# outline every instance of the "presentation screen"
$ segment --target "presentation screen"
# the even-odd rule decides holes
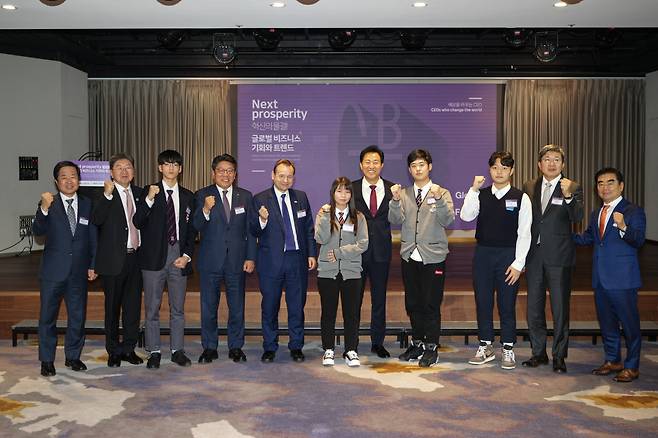
[[[359,153],[366,145],[378,145],[385,153],[383,177],[404,187],[413,184],[406,161],[408,153],[415,148],[427,149],[433,157],[431,180],[451,191],[457,215],[475,175],[486,175],[489,182],[487,159],[497,149],[498,129],[498,96],[500,85],[491,84],[241,84],[236,86],[237,114],[237,153],[239,164],[239,185],[256,193],[271,186],[271,171],[276,160],[282,158],[292,159],[296,167],[295,188],[307,192],[314,213],[328,201],[331,183],[337,176],[346,176],[353,180],[361,177],[359,166]],[[475,228],[475,222],[465,223],[457,217],[450,229],[469,230]]]

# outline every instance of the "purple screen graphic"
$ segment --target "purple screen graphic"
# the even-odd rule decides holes
[[[328,201],[331,182],[338,176],[346,176],[352,180],[360,178],[359,153],[367,145],[376,144],[385,152],[385,161],[382,177],[405,186],[412,184],[405,158],[413,148],[427,149],[433,157],[432,181],[450,190],[457,214],[475,175],[488,176],[487,159],[497,146],[497,84],[372,84],[238,85],[237,90],[239,185],[256,193],[271,186],[271,172],[274,162],[280,158],[288,158],[296,164],[295,188],[306,191],[314,212]],[[457,217],[450,229],[465,230],[473,229],[476,222],[464,223]]]

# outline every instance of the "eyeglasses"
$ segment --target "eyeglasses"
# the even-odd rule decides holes
[[[167,162],[162,164],[163,166],[173,168],[179,168],[180,166],[180,164],[179,163],[171,162]]]
[[[215,172],[221,175],[233,175],[235,172],[235,170],[233,169],[215,169]]]

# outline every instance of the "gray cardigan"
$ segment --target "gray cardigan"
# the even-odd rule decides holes
[[[418,209],[414,193],[414,187],[410,186],[400,191],[400,201],[393,200],[389,201],[389,210],[388,219],[391,224],[401,225],[401,244],[400,253],[402,259],[408,261],[413,251],[417,247],[422,258],[424,264],[439,263],[445,260],[449,251],[445,228],[454,222],[455,216],[452,198],[448,189],[442,188],[441,197],[436,199],[432,204],[427,201],[433,199],[430,191]]]
[[[315,241],[321,245],[318,262],[318,278],[335,278],[340,272],[344,279],[354,279],[361,278],[362,264],[361,254],[368,248],[368,236],[367,223],[362,213],[357,212],[358,224],[358,233],[342,230],[338,232],[330,230],[330,213],[321,212],[316,216],[315,229]],[[328,254],[329,250],[334,250],[336,262],[328,262]],[[350,217],[347,223],[352,223],[354,219]]]

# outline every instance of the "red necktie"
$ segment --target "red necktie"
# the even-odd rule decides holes
[[[338,212],[339,216],[339,223],[341,226],[343,225],[345,221],[344,214],[343,212]]]
[[[371,192],[370,194],[369,207],[372,217],[375,217],[377,212],[377,204],[376,189],[376,185],[370,185]]]
[[[605,232],[606,218],[606,214],[609,207],[609,205],[604,205],[601,212],[599,222],[599,234],[601,238],[603,238],[604,230]]]

